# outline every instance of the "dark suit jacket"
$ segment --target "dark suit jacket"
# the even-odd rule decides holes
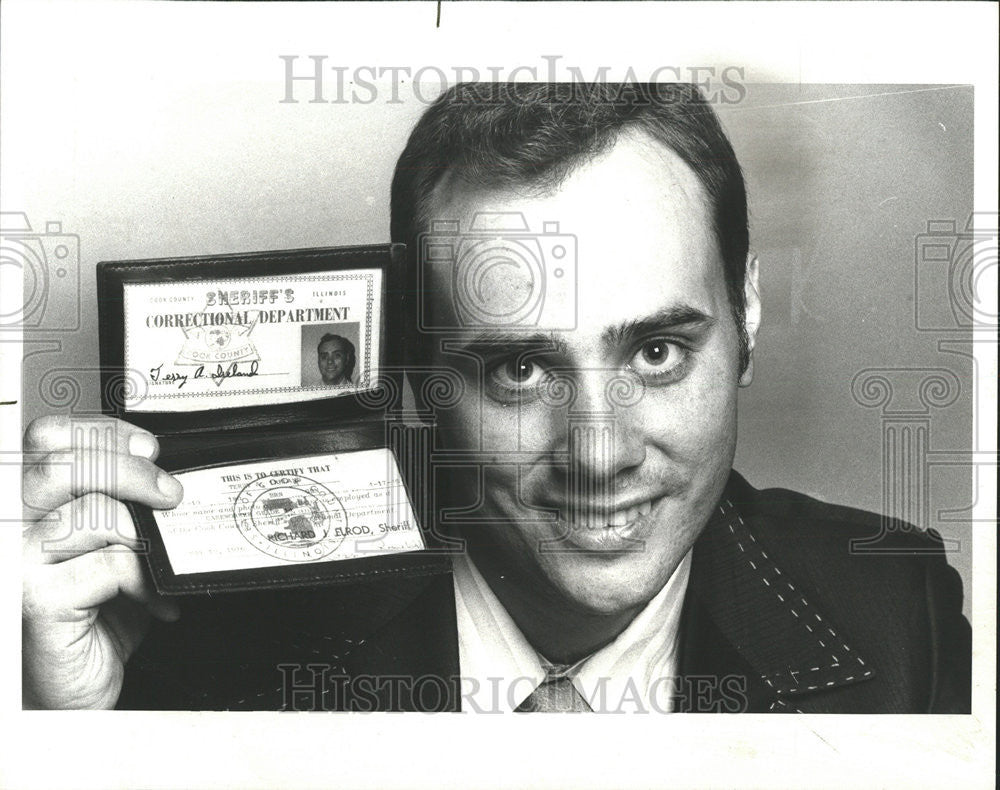
[[[734,471],[717,513],[696,543],[682,621],[680,675],[674,687],[677,710],[689,712],[960,713],[970,710],[971,629],[961,613],[962,589],[958,574],[946,563],[940,537],[862,511],[826,504],[794,492],[778,489],[756,491]],[[148,709],[457,710],[461,707],[454,599],[450,573],[345,587],[232,595],[186,601],[179,623],[156,626],[129,664],[119,707]]]

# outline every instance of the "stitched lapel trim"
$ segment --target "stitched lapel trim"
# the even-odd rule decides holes
[[[759,674],[762,681],[778,696],[808,694],[865,681],[874,677],[874,669],[848,642],[842,631],[806,599],[798,585],[778,567],[728,497],[724,497],[714,516],[695,546],[690,588],[699,598],[721,633]],[[791,707],[779,700],[781,707]]]

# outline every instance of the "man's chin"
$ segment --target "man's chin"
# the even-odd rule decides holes
[[[613,616],[637,611],[646,605],[665,585],[683,557],[664,557],[654,561],[646,554],[639,556],[634,553],[615,552],[598,554],[588,552],[564,557],[546,570],[550,580],[559,589],[561,596],[579,610],[598,616]]]

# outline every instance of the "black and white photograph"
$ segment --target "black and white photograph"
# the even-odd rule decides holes
[[[11,2],[2,6],[0,364],[5,545],[3,726],[11,733],[0,767],[2,787],[991,787],[995,771],[997,418],[997,7],[984,3],[156,2]]]
[[[358,322],[351,322],[342,324],[327,324],[305,325],[301,326],[301,369],[303,386],[349,388],[357,386],[358,380]]]

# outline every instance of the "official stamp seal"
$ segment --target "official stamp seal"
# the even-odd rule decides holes
[[[300,475],[280,473],[261,477],[245,486],[236,497],[233,514],[240,532],[255,548],[277,559],[295,562],[310,562],[322,559],[337,549],[344,539],[348,525],[347,512],[339,499],[330,489],[314,480]]]

